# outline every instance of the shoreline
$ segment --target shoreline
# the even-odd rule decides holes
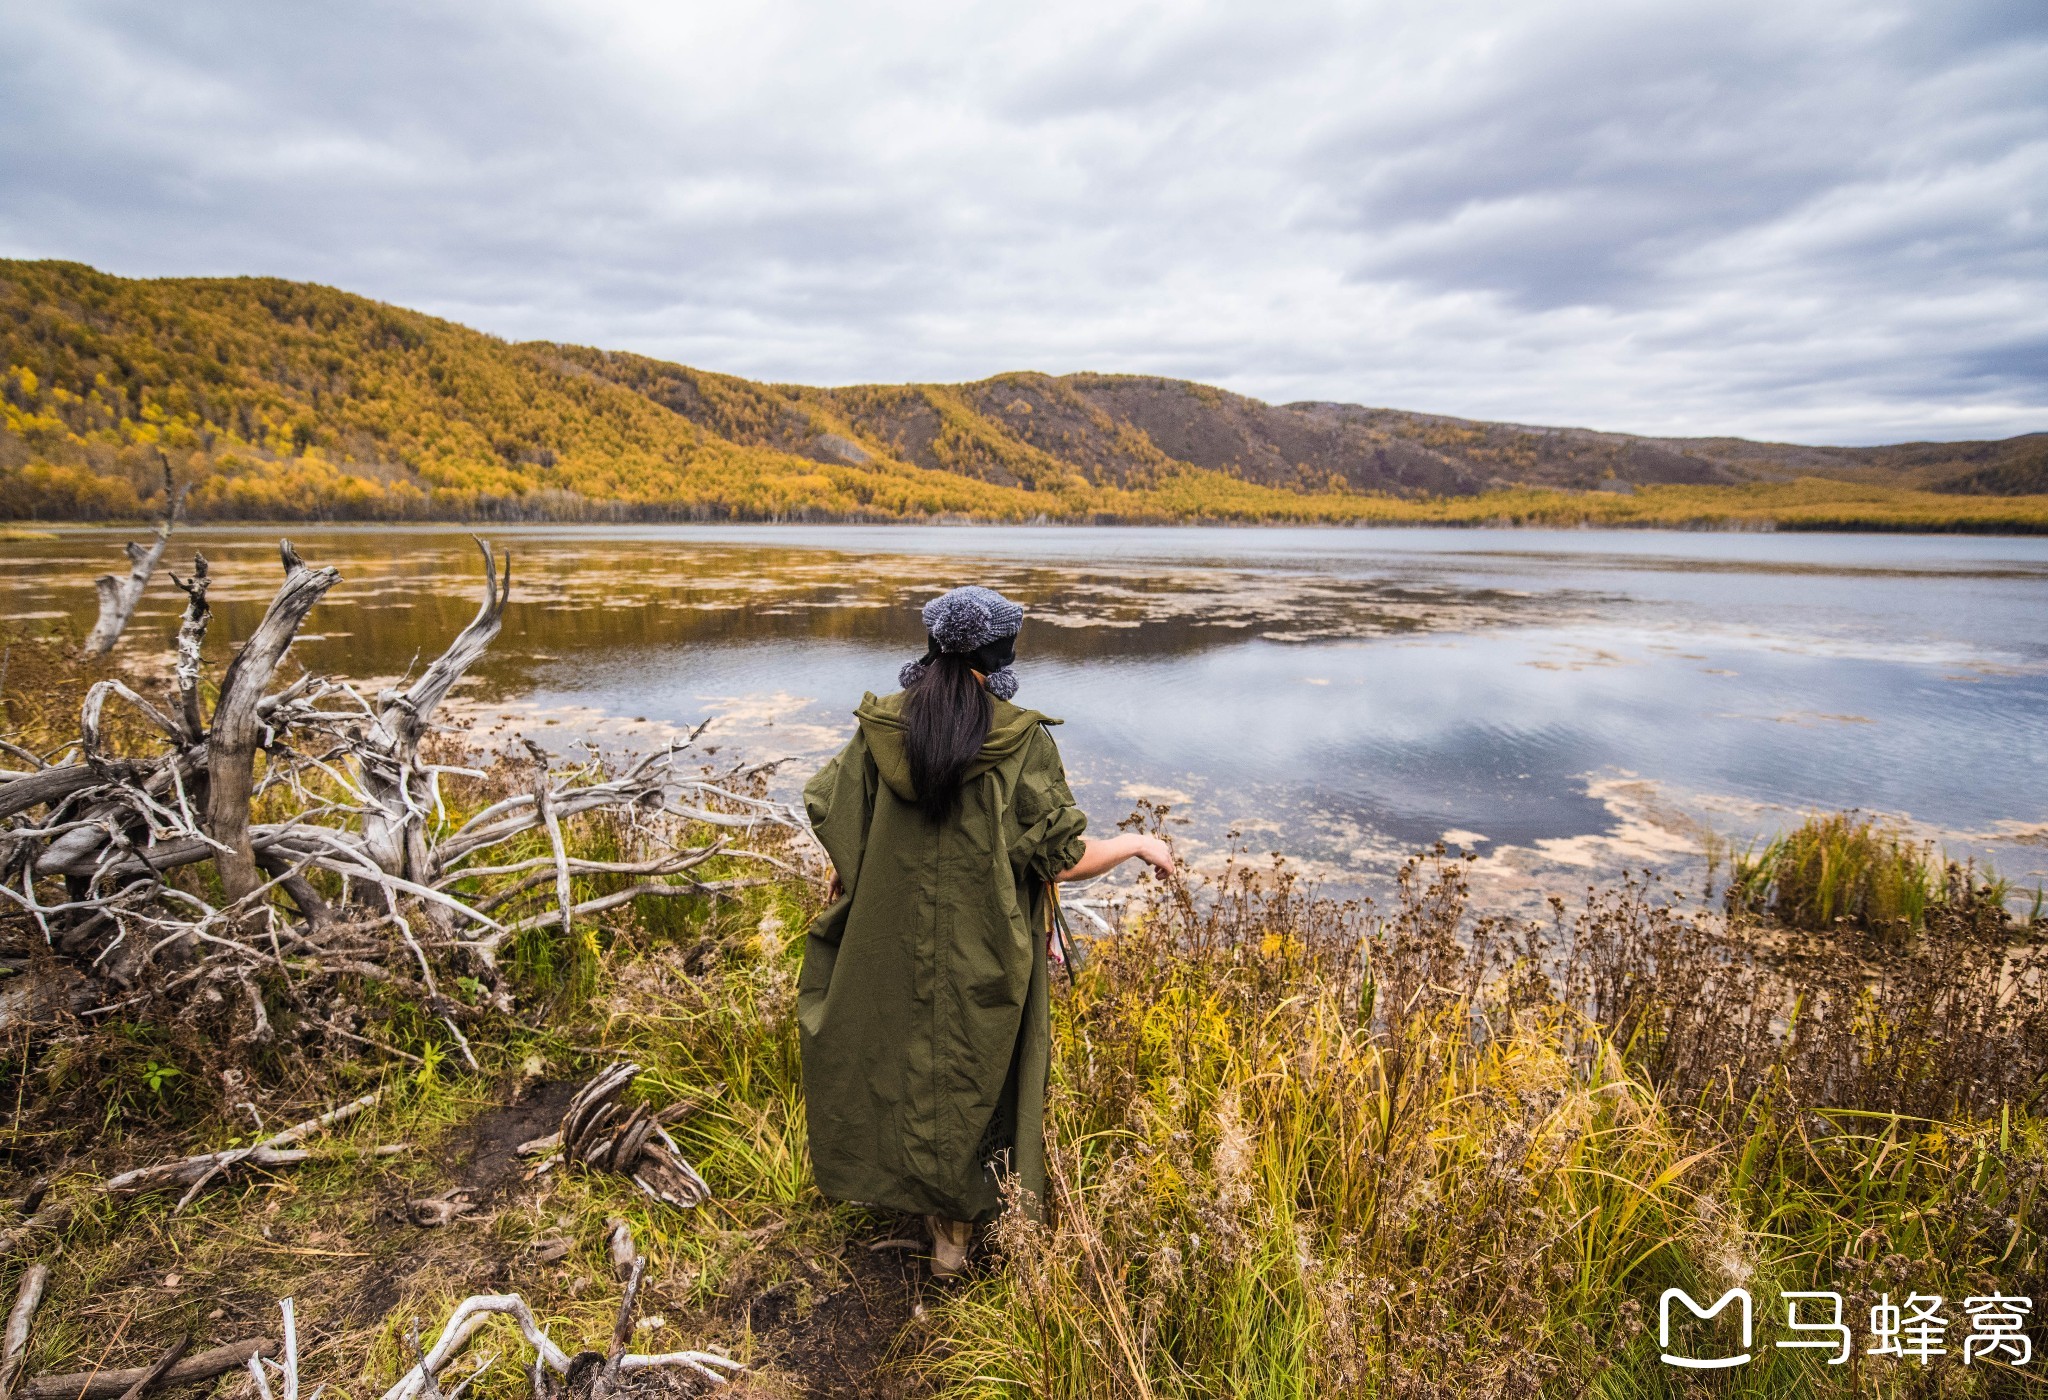
[[[723,518],[503,519],[453,516],[403,519],[227,518],[181,521],[179,531],[275,528],[370,532],[480,529],[503,530],[589,529],[595,531],[657,527],[702,529],[799,528],[865,528],[1046,529],[1240,530],[1307,529],[1347,532],[1370,530],[1456,530],[1713,534],[1784,534],[1970,536],[2032,538],[2048,535],[2048,518],[2039,523],[1818,522],[1727,518],[1679,522],[1583,519],[1573,522],[1501,519],[1479,520],[1385,519],[1357,520],[1162,520],[1142,518],[1072,519],[1048,517],[1006,520],[945,516],[909,519],[893,516]],[[0,526],[0,543],[47,542],[72,535],[153,527],[153,519],[139,517],[96,520],[30,518]]]

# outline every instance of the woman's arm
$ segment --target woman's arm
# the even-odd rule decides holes
[[[1172,875],[1175,869],[1173,854],[1165,842],[1156,836],[1128,833],[1112,838],[1098,840],[1084,837],[1084,850],[1079,860],[1070,868],[1054,878],[1063,882],[1087,879],[1104,873],[1132,857],[1142,858],[1163,875]]]

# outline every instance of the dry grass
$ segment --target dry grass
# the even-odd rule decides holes
[[[34,1370],[144,1361],[178,1329],[211,1344],[271,1326],[275,1297],[296,1294],[311,1350],[307,1373],[352,1400],[375,1396],[398,1372],[402,1329],[478,1289],[516,1288],[571,1346],[602,1337],[617,1296],[601,1251],[605,1220],[624,1215],[654,1263],[646,1312],[666,1319],[652,1342],[722,1346],[759,1363],[749,1394],[795,1394],[840,1382],[869,1392],[1086,1396],[1995,1394],[1987,1368],[1860,1357],[1839,1370],[1769,1345],[1777,1289],[1837,1288],[1856,1320],[1880,1292],[2048,1296],[2048,1141],[2039,1100],[2048,1066],[2047,958],[1987,900],[1934,900],[1917,926],[1835,924],[1824,940],[1782,930],[1763,942],[1631,882],[1535,927],[1474,915],[1460,862],[1437,854],[1412,862],[1383,907],[1323,900],[1278,864],[1158,892],[1055,998],[1048,1221],[1006,1217],[993,1261],[964,1287],[934,1288],[865,1244],[905,1232],[904,1223],[818,1198],[804,1148],[793,998],[795,963],[819,891],[795,877],[721,901],[653,900],[562,937],[536,934],[511,959],[518,1009],[467,1022],[483,1071],[459,1073],[437,1019],[397,995],[365,994],[378,1040],[430,1063],[227,1045],[198,1006],[7,1041],[0,1090],[13,1107],[0,1182],[10,1192],[248,1137],[250,1102],[274,1125],[386,1082],[386,1100],[298,1172],[220,1181],[176,1218],[164,1196],[89,1211],[66,1231],[32,1353]],[[648,1066],[645,1093],[705,1103],[677,1134],[719,1199],[694,1213],[651,1207],[621,1178],[559,1173],[531,1179],[504,1149],[545,1119],[547,1098],[619,1053]],[[1763,1343],[1751,1367],[1686,1388],[1656,1359],[1655,1300],[1667,1285],[1707,1298],[1740,1281],[1758,1296]],[[58,650],[17,649],[38,678],[9,718],[16,734],[55,733],[74,689]],[[478,1216],[430,1233],[402,1221],[403,1200],[454,1187],[477,1194]],[[486,1400],[523,1394],[523,1347],[493,1331],[477,1349],[501,1358],[475,1389]],[[447,785],[452,819],[525,776],[511,769]],[[615,852],[622,833],[597,820],[570,829],[585,854]],[[526,1246],[559,1235],[573,1246],[559,1264],[536,1264]],[[370,1161],[357,1148],[403,1137],[415,1153]],[[37,957],[23,927],[7,927],[10,955]]]
[[[1767,967],[1715,920],[1682,916],[1641,885],[1618,888],[1544,930],[1471,918],[1460,866],[1439,856],[1412,864],[1386,911],[1314,899],[1282,871],[1235,870],[1207,900],[1161,900],[1109,944],[1061,1011],[1051,1150],[1055,1198],[1049,1227],[1013,1213],[1001,1229],[1006,1266],[950,1302],[935,1323],[923,1362],[962,1395],[1687,1395],[1657,1358],[1655,1304],[1668,1285],[1709,1300],[1740,1283],[1757,1294],[1766,1339],[1777,1289],[1837,1289],[1857,1319],[1881,1293],[2042,1293],[2045,1154],[2038,1099],[2048,1048],[2039,952],[2008,960],[2002,922],[1938,917],[1887,977],[1867,979],[1857,957],[1794,956]],[[1706,1394],[1991,1394],[1984,1369],[1942,1362],[1928,1372],[1861,1356],[1838,1371],[1767,1344]]]

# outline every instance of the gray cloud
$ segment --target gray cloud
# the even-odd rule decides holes
[[[1057,0],[1031,8],[896,3],[695,6],[531,0],[498,6],[65,3],[18,8],[0,56],[0,252],[81,259],[127,275],[266,273],[317,280],[451,316],[507,337],[579,340],[782,381],[960,379],[1012,368],[1125,370],[1199,377],[1269,399],[1342,399],[1517,420],[1845,442],[2000,434],[2048,427],[2048,13],[2031,0],[1634,3],[1630,0],[1162,6]]]

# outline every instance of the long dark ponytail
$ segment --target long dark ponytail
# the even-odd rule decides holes
[[[964,776],[985,743],[992,717],[992,702],[966,654],[942,654],[933,658],[905,688],[903,710],[907,762],[920,809],[934,823],[949,819],[957,808]]]

